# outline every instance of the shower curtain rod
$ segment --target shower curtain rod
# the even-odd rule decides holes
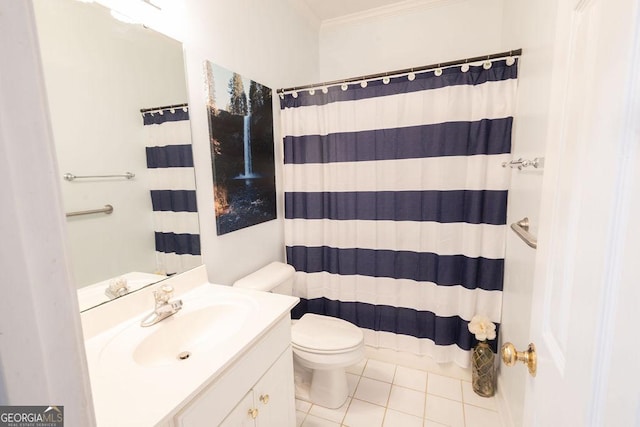
[[[316,88],[327,86],[332,86],[340,84],[359,82],[365,80],[370,80],[416,72],[426,71],[432,69],[448,67],[481,61],[485,61],[505,57],[520,56],[522,53],[522,49],[517,49],[489,55],[474,57],[458,60],[433,64],[429,65],[404,69],[355,77],[319,83],[280,89],[276,91],[279,95],[288,92]]]
[[[188,103],[181,103],[183,104],[178,104],[163,106],[151,108],[140,109],[140,112],[143,113],[151,111],[162,110],[175,108],[179,108],[188,107]]]

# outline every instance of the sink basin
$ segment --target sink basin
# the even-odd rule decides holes
[[[100,365],[113,365],[116,360],[123,360],[122,354],[130,354],[129,361],[143,367],[153,367],[184,363],[189,360],[206,358],[209,353],[239,332],[257,305],[252,299],[243,295],[215,295],[215,299],[201,294],[183,298],[183,308],[175,314],[150,327],[141,327],[139,319],[128,325],[105,345],[100,357]]]
[[[249,312],[241,306],[229,304],[217,304],[212,306],[193,311],[180,316],[180,312],[158,323],[159,328],[141,341],[134,350],[133,357],[136,362],[141,365],[160,365],[174,363],[181,360],[186,360],[192,354],[205,347],[210,347],[227,339],[239,331]]]

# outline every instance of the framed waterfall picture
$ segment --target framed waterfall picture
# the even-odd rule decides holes
[[[268,221],[276,218],[275,170],[274,155],[272,93],[271,89],[215,64],[205,60],[205,74],[207,93],[207,110],[209,123],[214,191],[214,199],[217,234],[222,235],[247,227]]]

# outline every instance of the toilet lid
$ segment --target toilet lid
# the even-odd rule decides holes
[[[333,351],[349,349],[359,345],[363,339],[363,332],[353,324],[341,319],[308,313],[300,318],[292,327],[292,344],[296,346],[318,351]]]

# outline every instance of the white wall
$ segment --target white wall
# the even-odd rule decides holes
[[[408,2],[412,8],[381,8],[375,13],[362,14],[324,22],[320,32],[320,79],[326,81],[426,65],[500,52],[501,46],[501,36],[503,0],[442,0]]]
[[[209,133],[205,101],[203,63],[208,60],[269,87],[276,89],[318,80],[318,42],[317,29],[286,0],[261,1],[255,0],[230,1],[220,0],[185,0],[185,13],[188,26],[185,31],[185,47],[195,165],[203,260],[207,266],[209,278],[214,283],[229,284],[244,275],[272,261],[284,260],[282,166],[283,161],[282,142],[279,133],[279,108],[275,103],[279,98],[274,95],[274,127],[278,208],[278,219],[220,236],[216,236]]]
[[[137,174],[135,180],[109,179],[66,181],[59,177],[66,212],[100,208],[107,204],[114,206],[114,214],[71,217],[66,220],[76,282],[80,287],[133,271],[153,273],[156,269],[152,212],[140,109],[187,102],[187,93],[181,43],[141,26],[122,23],[111,17],[108,9],[96,4],[86,4],[73,0],[34,0],[52,124],[60,173],[70,172],[76,175],[118,174],[127,171]]]
[[[503,50],[522,48],[523,54],[519,63],[519,78],[518,97],[512,148],[513,158],[532,159],[536,157],[544,157],[550,111],[549,106],[553,52],[555,36],[557,0],[542,2],[534,2],[523,0],[509,0],[504,4]],[[507,237],[507,246],[501,330],[502,342],[510,341],[520,350],[526,349],[529,339],[532,291],[536,251],[530,248],[509,230]],[[543,171],[529,168],[521,171],[513,169],[507,216],[508,225],[525,217],[530,219],[532,234],[537,235],[539,221]],[[525,389],[528,374],[522,365],[510,368],[500,364],[499,388],[508,405],[511,421],[516,425],[522,425]]]

